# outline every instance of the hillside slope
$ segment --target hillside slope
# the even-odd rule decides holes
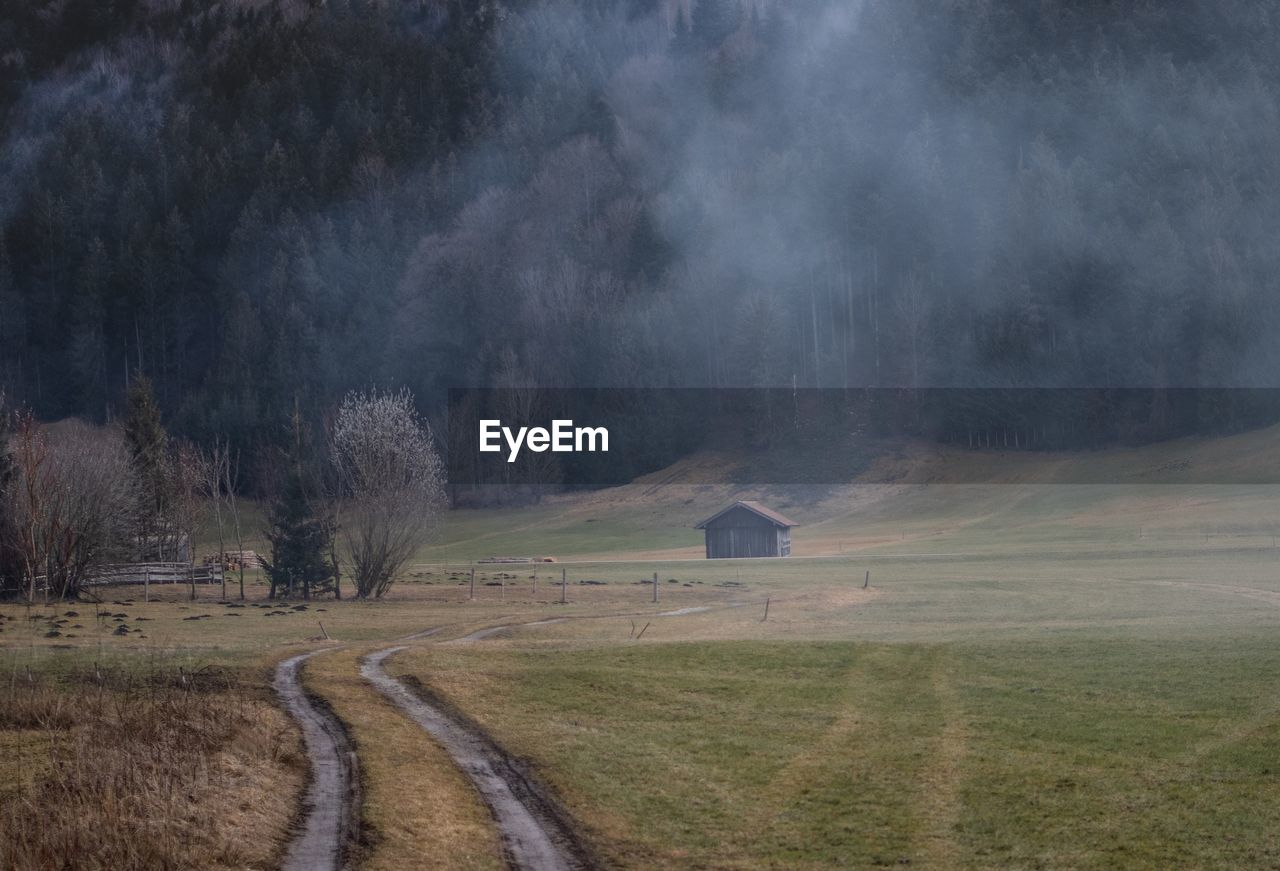
[[[704,452],[625,486],[592,492],[552,495],[532,507],[451,512],[441,542],[422,552],[423,561],[473,559],[496,555],[551,556],[558,558],[701,558],[703,537],[693,527],[698,521],[734,499],[756,499],[787,514],[801,524],[793,532],[794,556],[828,556],[852,552],[972,552],[1052,546],[1076,548],[1272,546],[1280,527],[1280,485],[1253,482],[1280,480],[1274,471],[1280,451],[1280,426],[1220,438],[1183,439],[1142,447],[1075,453],[978,451],[914,444],[879,455],[857,479],[826,485],[736,485],[718,470],[736,469],[745,459]]]

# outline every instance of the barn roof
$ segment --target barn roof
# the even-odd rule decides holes
[[[755,501],[737,501],[697,524],[694,528],[702,529],[711,523],[735,508],[742,507],[781,527],[792,527],[798,524],[779,513]]]

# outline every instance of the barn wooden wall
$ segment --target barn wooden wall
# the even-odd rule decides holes
[[[781,528],[752,512],[741,508],[727,513],[706,527],[706,554],[708,559],[733,558],[774,557],[789,554],[789,531]]]

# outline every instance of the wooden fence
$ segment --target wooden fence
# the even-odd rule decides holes
[[[156,562],[112,565],[99,568],[91,579],[84,582],[83,586],[93,586],[127,584],[148,584],[152,583],[187,584],[193,583],[220,584],[223,577],[222,568],[216,565],[206,565],[194,566],[188,563]]]

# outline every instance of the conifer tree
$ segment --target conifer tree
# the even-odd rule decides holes
[[[170,500],[170,485],[167,459],[168,435],[163,425],[150,380],[139,371],[135,376],[127,394],[125,433],[140,488],[140,501],[138,539],[145,559],[154,546],[158,558],[163,559],[167,556],[164,544],[164,535]]]
[[[300,411],[295,405],[292,423],[292,432],[281,482],[268,508],[269,527],[265,534],[271,545],[271,559],[262,561],[270,582],[269,598],[301,596],[308,597],[334,590],[334,567],[330,557],[334,537],[332,524],[316,507],[314,477],[309,466],[308,443]]]

